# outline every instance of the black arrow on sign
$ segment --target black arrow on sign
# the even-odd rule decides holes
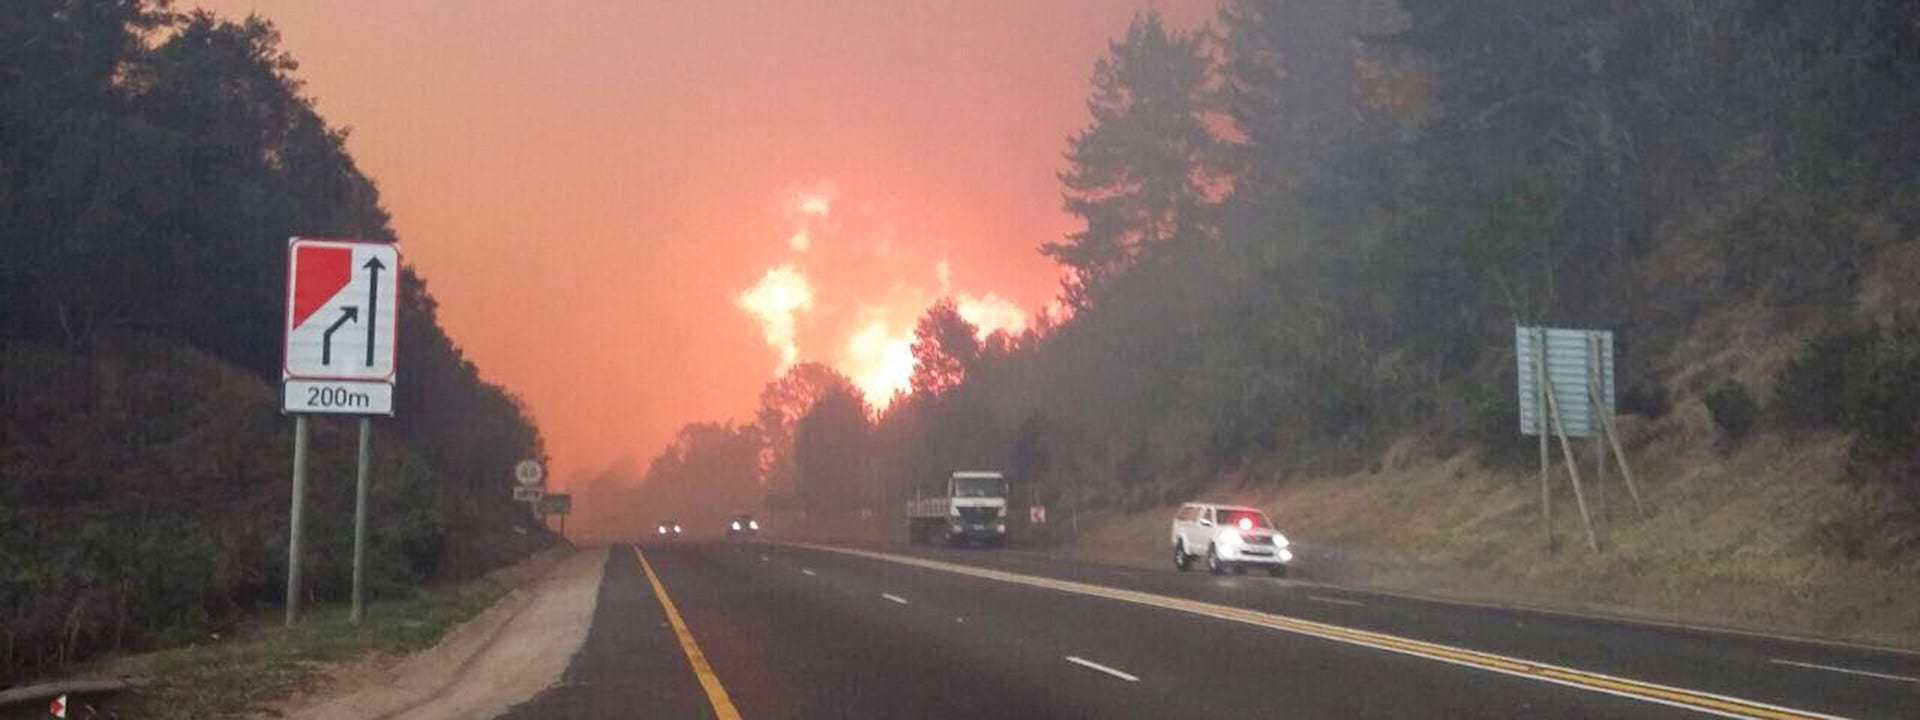
[[[357,306],[344,306],[340,317],[323,333],[322,365],[330,365],[332,336],[341,326],[350,321],[356,321],[358,316]]]
[[[377,309],[378,303],[379,273],[385,267],[377,255],[368,260],[363,266],[370,274],[368,305],[368,316],[366,350],[366,366],[371,367],[375,364],[375,342],[378,313]]]

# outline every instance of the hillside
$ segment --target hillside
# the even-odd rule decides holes
[[[0,264],[0,687],[104,652],[147,648],[216,633],[256,606],[284,601],[292,423],[279,412],[280,349],[287,239],[298,234],[396,241],[374,185],[346,153],[345,134],[317,115],[270,23],[172,12],[162,3],[34,2],[0,6]],[[395,417],[375,420],[370,590],[377,596],[405,595],[431,580],[471,577],[557,541],[503,490],[514,461],[543,457],[541,437],[513,394],[485,380],[438,324],[435,299],[413,267],[397,268],[400,367]],[[355,426],[344,419],[314,421],[305,588],[317,601],[347,594]]]

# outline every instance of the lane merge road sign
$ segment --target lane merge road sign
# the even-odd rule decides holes
[[[397,317],[398,246],[390,243],[292,238],[289,242],[283,381],[283,411],[291,413],[326,413],[366,415],[392,415]]]

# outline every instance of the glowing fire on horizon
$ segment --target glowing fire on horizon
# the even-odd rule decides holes
[[[906,282],[869,282],[856,287],[818,287],[803,270],[802,263],[825,240],[831,253],[847,253],[849,232],[833,214],[836,191],[831,183],[821,182],[806,188],[789,190],[782,198],[781,212],[789,224],[785,243],[791,259],[766,270],[757,283],[737,295],[734,303],[758,323],[764,339],[780,358],[776,376],[799,362],[807,347],[829,348],[830,363],[854,382],[871,407],[886,408],[898,394],[907,390],[914,370],[914,327],[921,315],[940,297],[952,297],[961,316],[976,327],[981,340],[999,331],[1017,335],[1030,326],[1031,318],[1017,304],[993,292],[971,293],[956,289],[951,262],[941,258],[934,267],[934,288]],[[887,224],[871,239],[875,253],[884,260],[893,244],[893,227]],[[820,327],[829,322],[842,325],[836,330]],[[820,334],[839,335],[838,340],[821,339]],[[802,333],[816,339],[802,344]]]

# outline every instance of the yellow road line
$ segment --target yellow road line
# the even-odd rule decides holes
[[[1835,716],[1787,708],[1754,701],[1640,681],[1380,633],[1212,603],[919,558],[829,546],[801,545],[809,548],[1005,582],[1127,602],[1222,619],[1433,660],[1726,717],[1771,720],[1842,720]]]
[[[634,545],[633,550],[659,601],[701,686],[705,692],[719,720],[742,720],[731,700],[654,571],[638,547]]]

